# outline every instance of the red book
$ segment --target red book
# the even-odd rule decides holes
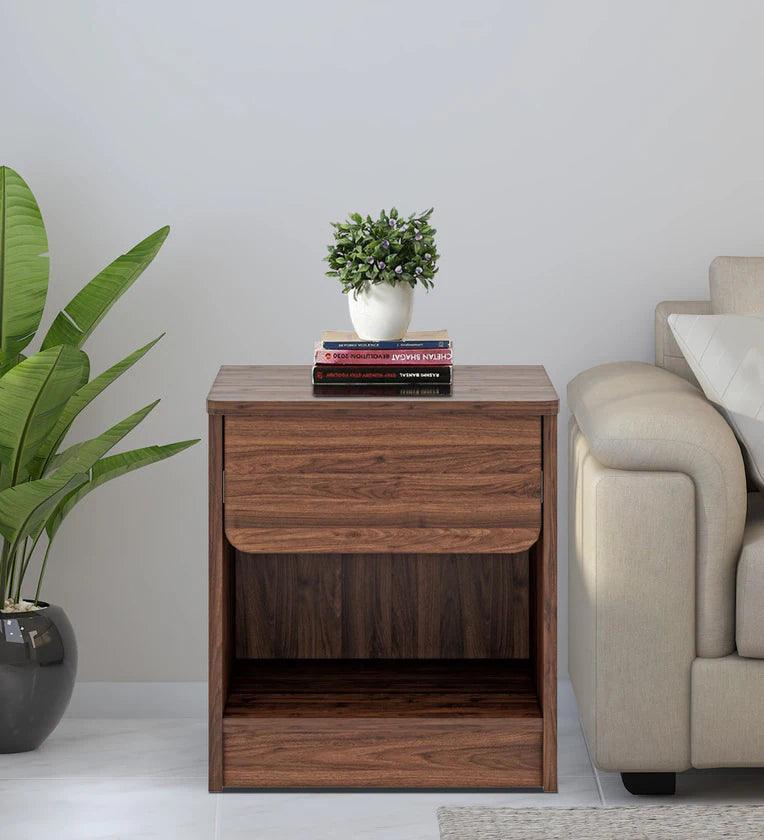
[[[314,363],[318,364],[339,365],[359,365],[436,366],[452,365],[453,354],[451,349],[410,349],[327,350],[317,345],[314,356]]]
[[[407,384],[435,384],[446,385],[451,384],[452,366],[421,365],[402,365],[395,366],[377,365],[373,366],[361,365],[315,364],[312,372],[314,384],[353,384],[357,383],[402,385]]]

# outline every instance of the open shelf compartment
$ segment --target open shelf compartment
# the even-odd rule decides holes
[[[511,786],[541,787],[542,714],[528,660],[235,660],[224,718],[225,765],[230,787],[443,788],[474,787],[505,789]]]
[[[229,717],[302,717],[323,718],[346,717],[417,717],[470,716],[540,718],[541,712],[529,663],[517,660],[236,660],[225,715]]]

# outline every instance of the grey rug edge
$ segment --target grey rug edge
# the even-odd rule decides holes
[[[761,838],[764,834],[764,806],[728,804],[720,805],[690,804],[603,807],[593,806],[580,807],[560,806],[529,808],[475,806],[439,807],[436,812],[441,840],[534,840],[575,837],[590,840],[606,840],[630,838],[673,838],[679,840],[700,837],[711,839],[720,838]]]

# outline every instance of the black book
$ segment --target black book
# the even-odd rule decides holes
[[[370,365],[315,364],[313,368],[313,383],[322,385],[341,384],[368,384],[385,385],[426,384],[447,385],[451,383],[452,366],[404,366],[400,367],[387,365],[374,366]]]
[[[314,396],[336,397],[341,398],[354,397],[360,398],[367,397],[382,397],[386,398],[395,397],[409,398],[414,397],[448,397],[452,395],[451,385],[437,384],[417,384],[396,385],[386,384],[382,385],[361,383],[345,384],[334,383],[326,385],[316,383],[313,387]]]

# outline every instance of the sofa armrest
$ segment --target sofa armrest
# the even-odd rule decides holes
[[[764,493],[755,492],[748,495],[748,513],[742,548],[737,573],[737,596],[736,627],[737,649],[740,656],[749,658],[764,659]]]
[[[696,644],[698,656],[719,657],[731,653],[735,647],[735,576],[746,516],[746,485],[742,455],[731,428],[697,388],[672,373],[644,363],[622,362],[595,367],[577,376],[568,386],[568,400],[571,411],[595,458],[603,465],[612,469],[684,473],[693,481],[695,488],[696,522]]]
[[[690,767],[690,702],[691,668],[695,655],[695,494],[692,480],[678,472],[613,470],[603,466],[592,455],[587,441],[571,418],[569,480],[569,670],[592,759],[599,768],[619,772],[678,772]]]

